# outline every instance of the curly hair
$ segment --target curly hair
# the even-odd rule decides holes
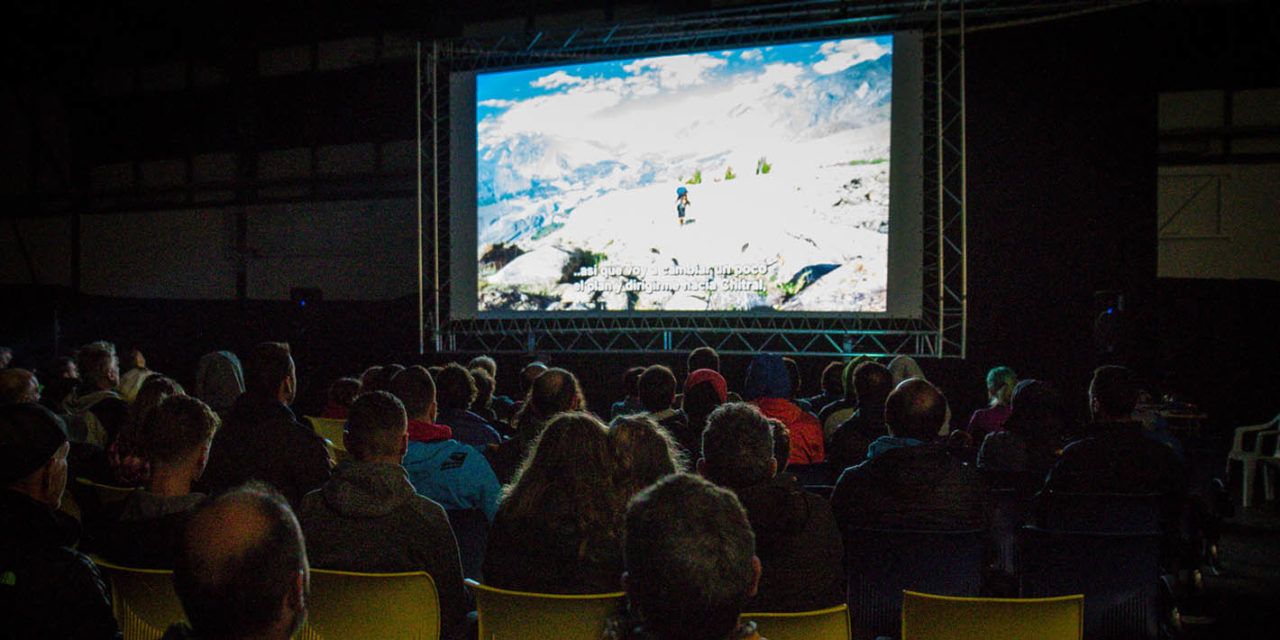
[[[509,484],[504,489],[500,510],[513,520],[544,519],[550,515],[567,518],[584,541],[580,553],[588,547],[612,543],[620,538],[621,525],[628,497],[617,481],[617,464],[612,443],[604,423],[587,412],[568,412],[559,414],[548,422]]]
[[[666,475],[686,471],[687,464],[674,439],[669,433],[650,418],[638,415],[617,417],[610,423],[609,434],[617,460],[620,485],[625,488],[628,496],[634,495]]]

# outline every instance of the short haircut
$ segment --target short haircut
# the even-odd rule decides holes
[[[244,362],[246,391],[260,396],[275,397],[282,383],[292,372],[292,359],[289,344],[282,342],[262,342],[252,347]]]
[[[655,412],[669,409],[674,401],[676,386],[676,379],[671,369],[662,365],[654,365],[645,369],[638,380],[640,401],[646,411]]]
[[[837,361],[831,361],[824,368],[821,375],[821,391],[828,396],[839,396],[843,394],[843,382],[842,378],[843,368],[843,364]],[[822,407],[814,407],[815,410],[820,410]]]
[[[386,390],[390,379],[393,373],[380,365],[374,365],[365,369],[360,376],[360,380],[361,392],[369,392],[381,390]]]
[[[625,519],[624,556],[629,596],[645,622],[646,630],[662,638],[726,638],[732,633],[753,589],[755,543],[753,533],[743,508],[733,493],[690,474],[673,474],[637,495],[630,503]]]
[[[251,483],[200,504],[192,513],[185,529],[174,569],[174,585],[190,624],[200,637],[238,637],[263,632],[277,621],[282,604],[295,585],[299,572],[307,572],[305,547],[298,522],[284,497],[265,484]],[[243,530],[227,536],[227,523],[230,519]]]
[[[854,391],[859,404],[875,405],[884,403],[893,389],[893,375],[887,367],[876,362],[868,361],[860,363],[854,370],[852,379]]]
[[[714,370],[718,372],[720,369],[720,361],[719,356],[715,349],[709,346],[702,346],[691,351],[687,359],[686,366],[688,373],[704,368]]]
[[[76,352],[76,362],[81,380],[91,387],[103,386],[109,384],[109,374],[112,364],[117,362],[116,348],[112,343],[104,341],[97,341],[85,345]]]
[[[645,367],[635,366],[627,369],[623,376],[623,384],[625,391],[628,396],[639,396],[639,384],[640,376],[645,372]]]
[[[710,414],[702,436],[702,450],[707,476],[715,483],[733,488],[752,486],[768,480],[770,476],[770,461],[774,460],[774,441],[769,420],[753,406],[747,403],[734,402],[722,405]]]
[[[947,410],[946,400],[940,390],[930,382],[916,377],[901,382],[888,397],[885,408],[885,417],[888,429],[893,436],[911,438],[922,441],[928,441],[935,438],[946,420]]]
[[[17,368],[0,369],[0,405],[16,404],[23,401],[31,381],[36,375],[29,370]]]
[[[472,369],[480,368],[486,371],[490,377],[496,379],[497,373],[497,363],[492,357],[485,355],[481,355],[474,358],[468,363],[467,368]]]
[[[487,408],[491,403],[495,388],[495,383],[494,378],[490,375],[486,369],[477,367],[470,370],[471,375],[475,383],[477,392],[475,399],[472,402],[471,406],[475,408]]]
[[[391,379],[388,390],[402,402],[405,411],[410,419],[420,418],[436,400],[436,385],[425,368],[416,365],[398,373]]]
[[[344,444],[356,459],[364,460],[373,457],[397,455],[400,451],[401,440],[407,429],[407,414],[403,403],[388,391],[377,391],[360,395],[351,406],[344,429]]]
[[[790,397],[796,397],[801,389],[802,383],[801,373],[798,364],[793,358],[787,357],[783,357],[782,359],[786,367],[790,383],[790,388],[791,392]]]
[[[1137,405],[1138,389],[1131,371],[1125,367],[1113,365],[1107,365],[1096,368],[1090,387],[1090,393],[1106,416],[1116,418],[1128,417]]]
[[[331,383],[328,389],[327,394],[328,401],[333,405],[344,407],[350,407],[354,400],[361,392],[361,383],[359,379],[352,377],[342,377]]]
[[[520,373],[520,389],[522,395],[526,393],[533,388],[534,382],[550,369],[542,362],[535,361],[525,366]]]
[[[180,462],[199,451],[214,435],[221,421],[208,405],[198,399],[184,395],[170,395],[162,400],[153,408],[146,412],[136,439],[151,462],[170,464]]]
[[[477,395],[477,390],[475,382],[467,369],[456,363],[448,363],[435,378],[437,403],[440,409],[452,409],[465,410],[469,408]]]

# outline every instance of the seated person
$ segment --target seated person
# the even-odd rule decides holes
[[[1039,380],[1025,379],[1017,384],[1011,400],[1011,411],[1003,431],[989,435],[982,441],[977,460],[977,467],[993,488],[1015,489],[1028,496],[1041,487],[1048,472],[1057,461],[1062,449],[1062,434],[1067,430],[1068,420],[1066,410],[1061,394],[1048,383]]]
[[[433,577],[439,596],[443,637],[454,638],[462,636],[467,612],[458,548],[447,517],[440,505],[416,493],[400,463],[408,447],[407,418],[402,403],[388,392],[380,391],[361,395],[351,407],[343,441],[352,458],[340,465],[325,486],[306,495],[297,514],[307,543],[308,556],[313,567],[375,573],[424,571]]]
[[[837,606],[845,601],[845,577],[841,568],[843,549],[840,536],[829,503],[821,496],[805,491],[792,474],[778,474],[770,423],[752,406],[744,403],[729,403],[714,411],[703,434],[702,457],[697,464],[699,474],[735,493],[746,512],[756,539],[756,553],[762,566],[758,592],[748,605],[751,611],[805,611]]]
[[[566,594],[616,592],[621,568],[621,523],[628,495],[616,480],[618,472],[612,443],[603,423],[586,412],[569,412],[552,417],[506,490],[487,541],[482,570],[488,584],[511,590]]]
[[[342,377],[330,384],[327,394],[327,405],[320,414],[320,418],[342,420],[346,419],[350,407],[362,390],[359,379],[351,377]]]
[[[525,371],[538,373],[537,377],[530,380],[530,387],[523,402],[512,420],[514,436],[489,452],[488,458],[500,482],[505,485],[509,483],[548,421],[559,413],[578,410],[585,406],[585,400],[579,382],[572,372],[559,368],[547,369],[538,362],[525,367]]]
[[[420,366],[414,366],[397,373],[390,383],[390,392],[401,401],[408,417],[408,442],[403,465],[410,481],[417,493],[434,501],[447,510],[481,510],[491,522],[497,511],[501,488],[493,471],[483,455],[474,448],[453,439],[450,427],[434,423],[436,412],[436,390],[429,372]]]
[[[821,411],[828,405],[841,399],[844,395],[842,378],[843,364],[837,361],[832,361],[825,366],[820,377],[821,387],[821,393],[804,399],[812,412],[816,413]]]
[[[688,428],[677,434],[672,434],[678,438],[678,443],[688,458],[694,461],[701,456],[702,433],[706,425],[709,415],[718,407],[730,400],[726,382],[719,372],[709,369],[699,369],[692,372],[685,380],[685,389],[681,399],[682,408],[688,421]]]
[[[791,379],[785,363],[781,357],[773,354],[760,354],[755,356],[748,367],[743,395],[767,417],[778,420],[786,425],[791,438],[791,456],[789,461],[790,465],[811,465],[826,461],[822,428],[816,417],[799,407],[788,399],[791,393]]]
[[[114,345],[108,342],[98,341],[84,346],[76,352],[77,365],[81,378],[77,388],[65,399],[63,408],[68,417],[69,434],[74,441],[85,442],[104,448],[110,444],[129,419],[128,406],[117,390],[120,374],[118,360]]]
[[[888,433],[885,423],[884,406],[889,393],[893,390],[892,375],[886,367],[873,361],[865,361],[858,365],[853,372],[852,383],[858,402],[857,407],[849,418],[840,424],[829,436],[827,450],[831,466],[838,471],[860,463],[866,459],[870,444]]]
[[[854,383],[854,373],[861,364],[874,361],[864,356],[857,356],[847,362],[841,372],[842,396],[836,400],[818,409],[817,416],[823,428],[824,436],[828,437],[842,423],[852,416],[858,405],[858,400]]]
[[[608,432],[617,460],[619,483],[625,487],[628,497],[634,495],[666,475],[686,470],[687,464],[679,446],[668,432],[660,427],[648,417],[629,415],[616,418],[610,423]]]
[[[495,388],[495,382],[485,369],[478,367],[468,370],[476,384],[477,394],[471,405],[470,410],[491,425],[502,435],[507,426],[499,421],[493,407],[494,403],[493,396]]]
[[[61,419],[45,408],[34,404],[17,404],[0,407],[0,523],[0,619],[7,638],[120,638],[106,583],[92,560],[75,549],[80,529],[74,519],[59,510],[67,481],[67,456],[70,448]]]
[[[853,539],[850,531],[863,528],[950,531],[987,528],[989,498],[985,483],[976,470],[953,457],[944,442],[937,442],[937,436],[946,419],[946,398],[928,381],[913,378],[900,383],[888,397],[885,410],[889,434],[876,442],[893,441],[879,448],[879,453],[860,464],[844,470],[835,486],[831,500],[832,509],[846,541]]]
[[[299,631],[306,617],[309,570],[305,546],[297,520],[284,497],[262,483],[248,483],[204,503],[192,513],[181,542],[172,580],[188,622],[171,625],[163,640],[214,638],[289,640]]]
[[[1014,388],[1018,381],[1016,374],[1010,367],[1000,366],[990,370],[985,378],[989,399],[989,407],[975,411],[970,418],[967,428],[974,446],[980,446],[987,435],[1004,431],[1003,426],[1011,412],[1010,404]]]
[[[202,474],[209,458],[211,444],[220,421],[215,413],[200,400],[184,395],[175,395],[166,398],[147,413],[135,434],[135,441],[150,463],[150,475],[146,486],[133,491],[125,501],[117,520],[108,526],[101,539],[101,553],[107,558],[125,565],[158,568],[173,568],[177,553],[177,545],[191,509],[205,498],[204,494],[193,492],[192,485]]]
[[[34,372],[19,368],[0,369],[0,406],[23,403],[36,403],[40,401],[40,385]]]
[[[738,619],[755,593],[761,572],[750,524],[735,495],[696,476],[681,474],[669,476],[631,500],[625,523],[625,570],[622,579],[634,620],[615,622],[605,635],[612,640],[760,640],[753,623]]]
[[[637,366],[628,368],[623,375],[623,387],[626,393],[625,397],[611,405],[610,415],[611,419],[626,415],[645,413],[639,394],[639,380],[646,368]]]
[[[450,363],[435,377],[437,410],[436,423],[450,427],[455,440],[472,446],[483,452],[488,445],[498,445],[501,441],[499,434],[485,419],[469,410],[478,393],[475,381],[466,369],[455,363]]]
[[[688,420],[683,412],[674,406],[676,395],[676,379],[670,368],[660,365],[654,365],[645,369],[638,379],[638,391],[645,415],[674,435],[678,441],[684,441],[683,433],[688,427]]]

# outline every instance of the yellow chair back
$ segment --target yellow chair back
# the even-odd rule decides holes
[[[474,592],[479,616],[479,640],[524,640],[528,638],[555,638],[559,640],[600,640],[608,619],[623,603],[624,593],[571,595],[532,593],[506,590],[482,585],[468,578],[466,582]]]
[[[134,487],[121,487],[102,484],[93,481],[87,478],[77,477],[76,481],[78,484],[91,489],[98,499],[100,506],[105,507],[117,504],[126,500],[135,489]]]
[[[124,640],[154,640],[161,637],[170,625],[185,620],[185,614],[173,586],[171,570],[133,568],[114,564],[95,556],[94,560],[110,584],[113,612],[122,631]]]
[[[850,640],[852,632],[847,603],[834,607],[817,610],[798,612],[769,612],[745,613],[741,615],[742,620],[755,621],[761,636],[770,640]]]
[[[904,591],[902,626],[902,640],[927,640],[942,639],[955,640],[1004,638],[1022,640],[1082,640],[1084,595],[1024,599],[951,597]]]
[[[307,621],[297,637],[301,640],[364,638],[438,640],[441,631],[440,608],[437,589],[431,577],[423,572],[377,574],[313,569],[311,573]]]
[[[330,419],[311,416],[305,418],[310,421],[316,433],[322,437],[331,441],[336,448],[345,451],[345,445],[343,436],[345,423],[347,421],[340,419]]]

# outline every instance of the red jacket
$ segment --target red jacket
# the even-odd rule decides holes
[[[788,460],[789,464],[815,464],[825,461],[823,434],[822,427],[817,418],[788,400],[781,398],[759,398],[751,402],[766,416],[779,421],[786,425],[790,432],[791,452]]]

